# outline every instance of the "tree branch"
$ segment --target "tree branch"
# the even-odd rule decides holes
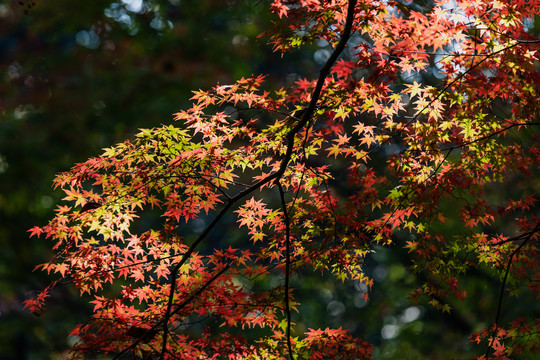
[[[285,263],[285,292],[284,299],[285,311],[287,318],[287,325],[286,332],[287,344],[289,355],[290,360],[294,360],[294,359],[291,341],[291,313],[289,303],[289,289],[290,267],[290,219],[288,213],[284,195],[284,191],[279,180],[276,184],[279,190],[280,197],[282,209],[284,216],[286,230],[285,237],[286,252]]]
[[[218,272],[206,282],[196,291],[174,309],[174,311],[170,312],[169,317],[162,320],[156,323],[153,327],[149,329],[138,339],[128,347],[114,357],[113,360],[120,359],[124,355],[137,346],[143,339],[146,335],[151,333],[157,330],[161,325],[167,326],[169,318],[174,315],[178,313],[195,298],[198,296],[210,285],[225,272],[230,268],[230,265],[226,265],[225,267]],[[162,358],[166,350],[166,337],[164,335],[160,359]]]
[[[513,257],[530,241],[533,236],[540,228],[540,223],[538,223],[535,228],[531,231],[525,240],[510,254],[506,268],[500,292],[499,297],[496,315],[494,323],[494,327],[491,338],[490,342],[486,350],[485,356],[486,360],[489,359],[490,352],[495,339],[498,328],[498,325],[500,317],[504,293],[505,289],[510,268],[513,261]]]
[[[165,345],[167,336],[165,328],[171,316],[171,312],[177,274],[180,268],[189,258],[196,248],[221,219],[237,201],[272,181],[278,181],[283,175],[292,156],[294,145],[294,140],[296,135],[312,117],[321,93],[325,81],[332,67],[343,51],[351,35],[354,16],[354,9],[358,0],[350,0],[348,6],[346,22],[342,36],[337,46],[319,73],[319,77],[310,102],[306,110],[298,123],[294,128],[290,130],[286,137],[287,141],[287,147],[285,155],[281,162],[280,167],[277,171],[267,176],[251,186],[245,189],[231,198],[229,200],[214,219],[193,243],[176,266],[172,270],[171,284],[167,309],[163,320],[164,324],[164,332],[163,341]]]

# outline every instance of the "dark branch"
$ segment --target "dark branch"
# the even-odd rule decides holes
[[[531,240],[533,236],[540,228],[540,223],[538,223],[535,228],[531,231],[525,240],[510,254],[506,268],[505,273],[501,287],[498,303],[496,315],[494,323],[494,328],[492,333],[491,340],[486,350],[485,357],[488,360],[491,350],[492,346],[494,342],[497,331],[501,312],[504,293],[510,268],[512,264],[514,256]]]
[[[305,125],[312,117],[321,93],[326,78],[329,74],[332,67],[343,51],[351,35],[354,16],[354,9],[358,0],[350,0],[349,3],[346,21],[342,36],[337,46],[323,67],[320,71],[317,83],[312,95],[311,101],[297,125],[287,133],[287,147],[285,155],[281,162],[280,167],[277,171],[269,175],[232,197],[228,201],[218,214],[208,226],[193,243],[176,266],[172,270],[171,284],[167,309],[163,320],[164,326],[163,342],[165,346],[167,340],[166,327],[171,315],[172,304],[177,273],[181,267],[189,258],[197,246],[201,243],[220,220],[237,201],[254,191],[273,181],[278,181],[283,175],[292,156],[295,137]]]
[[[157,323],[152,327],[145,332],[142,336],[128,347],[114,357],[113,360],[116,360],[120,358],[136,347],[140,342],[142,342],[145,336],[159,329],[162,325],[166,326],[170,317],[178,313],[187,305],[194,299],[198,296],[210,285],[225,272],[229,269],[230,265],[226,265],[225,267],[218,272],[206,282],[196,291],[180,304],[169,314],[169,318],[165,318]],[[163,346],[162,349],[161,358],[163,358],[164,353]],[[165,337],[163,344],[166,350],[166,342]]]
[[[291,341],[291,313],[289,303],[289,289],[290,267],[291,260],[290,257],[290,221],[285,200],[284,192],[281,185],[278,181],[277,184],[279,191],[282,209],[284,215],[284,219],[286,228],[285,239],[286,250],[285,265],[285,292],[284,299],[285,311],[287,318],[287,323],[286,334],[287,344],[289,355],[290,360],[294,360],[294,358]]]

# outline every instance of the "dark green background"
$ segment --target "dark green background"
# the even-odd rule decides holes
[[[80,299],[74,289],[65,286],[55,290],[48,302],[48,310],[38,318],[22,309],[22,301],[45,287],[50,279],[44,273],[32,272],[35,265],[46,262],[51,256],[48,240],[27,237],[29,227],[46,225],[63,194],[51,188],[54,175],[133,135],[138,129],[172,122],[173,113],[188,106],[192,90],[209,88],[217,83],[226,84],[253,74],[268,74],[271,86],[285,86],[298,76],[315,76],[318,72],[311,48],[282,57],[256,36],[268,29],[272,17],[268,11],[268,1],[182,0],[143,0],[141,8],[133,8],[120,1],[101,0],[85,1],[61,0],[39,0],[35,6],[28,2],[10,1],[0,3],[0,360],[39,359],[59,359],[69,344],[68,334],[74,325],[85,320],[92,313],[87,299]],[[375,277],[376,285],[367,306],[360,301],[362,289],[352,282],[339,283],[318,274],[303,274],[292,282],[298,289],[296,299],[306,299],[295,319],[299,331],[311,327],[342,326],[375,345],[375,357],[381,359],[448,359],[479,350],[468,343],[466,335],[493,318],[499,284],[481,272],[470,278],[471,299],[455,304],[456,310],[451,315],[444,315],[422,306],[412,308],[406,298],[408,292],[423,281],[408,270],[409,260],[406,252],[395,249],[378,249],[366,264],[366,271]],[[401,329],[394,338],[383,339],[380,332],[386,324],[386,329]],[[225,221],[222,226],[234,226],[234,221]]]

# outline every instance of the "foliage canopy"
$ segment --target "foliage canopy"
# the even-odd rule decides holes
[[[537,144],[539,42],[526,27],[540,11],[540,1],[436,1],[432,2],[275,0],[270,7],[278,17],[264,37],[281,53],[318,41],[329,45],[318,79],[299,79],[291,87],[273,90],[265,85],[265,76],[255,76],[194,93],[192,108],[176,113],[178,124],[140,130],[135,139],[119,144],[57,176],[54,184],[67,194],[49,225],[31,228],[30,234],[52,239],[55,258],[38,268],[61,277],[34,299],[27,300],[25,305],[38,314],[55,285],[67,281],[93,297],[94,312],[91,319],[72,330],[79,340],[72,350],[72,358],[83,358],[89,353],[129,354],[167,359],[225,358],[270,359],[371,359],[371,345],[341,328],[312,329],[296,334],[291,316],[304,300],[296,297],[290,281],[304,272],[319,271],[332,274],[338,281],[354,280],[369,288],[375,285],[365,270],[366,259],[376,246],[407,249],[415,272],[426,279],[421,287],[411,290],[409,301],[427,303],[442,312],[451,312],[450,298],[467,298],[466,277],[476,271],[484,271],[502,283],[497,312],[490,324],[471,335],[470,341],[484,344],[487,350],[477,358],[505,359],[538,352],[539,320],[520,316],[502,321],[503,300],[508,294],[521,298],[525,289],[539,296],[537,177],[540,154]],[[229,241],[226,232],[217,244],[210,244],[210,234],[224,218],[236,216],[239,234]],[[194,221],[208,220],[196,236],[189,235]]]

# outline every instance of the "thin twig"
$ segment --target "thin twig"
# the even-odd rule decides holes
[[[499,321],[501,312],[504,293],[510,268],[513,261],[513,257],[530,241],[533,236],[540,228],[540,223],[538,223],[534,229],[530,232],[528,237],[510,254],[506,268],[505,273],[501,287],[498,303],[496,315],[494,323],[494,327],[491,338],[490,342],[486,350],[485,357],[487,359],[489,359],[490,352],[495,339],[498,328]]]
[[[286,334],[287,344],[289,355],[290,360],[294,360],[294,358],[291,341],[291,314],[289,300],[289,289],[290,267],[291,260],[290,257],[290,219],[288,213],[283,189],[279,181],[276,181],[276,184],[279,190],[280,198],[281,202],[282,210],[284,214],[285,228],[285,243],[286,247],[285,268],[285,288],[284,303],[287,320]]]

